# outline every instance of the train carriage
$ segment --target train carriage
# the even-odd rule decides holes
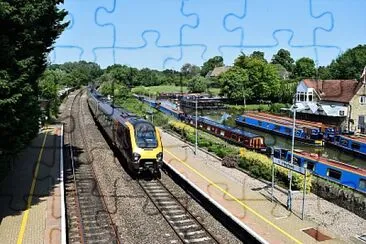
[[[120,151],[125,158],[129,169],[135,174],[139,174],[144,171],[148,170],[154,175],[158,175],[163,162],[163,148],[159,131],[150,122],[136,116],[120,108],[113,107],[111,103],[97,92],[89,90],[88,95],[88,102],[93,115],[102,127],[107,135],[111,140],[116,148]]]

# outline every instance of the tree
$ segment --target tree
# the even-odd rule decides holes
[[[242,102],[246,105],[246,101],[252,99],[254,93],[252,88],[249,83],[249,79],[246,70],[236,66],[223,73],[219,76],[219,80],[221,84],[221,89],[220,94],[225,95],[233,102]]]
[[[359,79],[362,72],[366,64],[366,45],[359,45],[354,48],[348,50],[331,62],[329,68],[331,75],[332,79]]]
[[[255,51],[249,56],[252,58],[256,58],[263,61],[267,63],[267,61],[264,56],[264,52],[259,51]]]
[[[119,81],[110,73],[104,73],[99,79],[100,84],[99,91],[105,96],[109,95],[113,98],[118,99],[124,99],[130,96],[130,92],[128,88],[123,82]]]
[[[251,87],[252,90],[255,91],[253,99],[260,100],[269,99],[275,95],[278,91],[280,82],[280,78],[276,69],[275,65],[269,64],[264,60],[249,56],[249,57],[242,53],[235,61],[234,66],[239,67],[245,70],[248,75],[248,87]]]
[[[183,65],[181,69],[181,73],[185,76],[189,78],[190,78],[199,74],[200,72],[200,67],[198,67],[198,66],[187,63]]]
[[[53,70],[46,70],[38,82],[38,85],[40,93],[40,98],[43,99],[48,100],[48,108],[47,106],[45,113],[50,119],[52,115],[56,115],[58,111],[58,107],[60,103],[58,95],[59,85],[57,84],[61,81],[62,77],[60,77],[60,72]]]
[[[331,73],[329,67],[320,66],[317,71],[317,78],[323,80],[331,79],[332,78],[332,74]]]
[[[206,76],[206,74],[210,71],[212,71],[215,67],[219,67],[224,66],[223,58],[220,56],[216,56],[212,58],[211,58],[204,63],[201,69],[201,74],[202,76]]]
[[[189,92],[198,93],[206,91],[208,82],[207,82],[206,78],[199,76],[195,76],[189,80],[187,85]]]
[[[69,23],[61,23],[67,14],[64,10],[59,10],[57,6],[64,2],[61,0],[36,0],[30,1],[14,0],[0,2],[0,22],[2,26],[0,34],[0,111],[1,115],[0,120],[0,150],[3,155],[13,155],[20,150],[38,133],[40,112],[38,99],[39,93],[38,80],[46,68],[46,58],[48,54],[52,49],[52,45],[56,39],[67,26]]]
[[[271,62],[273,64],[279,64],[283,66],[288,72],[293,72],[294,66],[294,60],[295,59],[291,58],[291,55],[289,51],[284,49],[280,49],[275,55],[273,55]]]
[[[293,77],[296,77],[297,79],[310,78],[314,78],[316,73],[315,63],[312,59],[307,57],[303,57],[303,58],[298,59],[295,64],[294,72]]]

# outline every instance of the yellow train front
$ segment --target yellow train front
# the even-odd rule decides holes
[[[159,174],[163,161],[163,148],[160,134],[157,128],[148,121],[143,119],[120,108],[116,108],[104,97],[94,90],[89,90],[88,95],[88,100],[89,106],[94,116],[113,143],[123,155],[130,170],[135,174],[139,174],[144,171],[148,170],[155,176]]]

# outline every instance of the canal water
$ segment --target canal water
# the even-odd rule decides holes
[[[366,159],[359,158],[354,156],[335,147],[330,146],[326,145],[322,147],[318,147],[303,143],[299,142],[295,140],[295,149],[303,150],[311,153],[315,153],[322,156],[349,164],[362,168],[366,168]],[[232,119],[227,120],[227,124],[231,126],[235,126],[241,129],[250,132],[263,136],[265,139],[266,146],[270,146],[291,149],[291,145],[292,143],[291,138],[287,138],[268,133],[262,131],[240,126],[236,126],[233,117]],[[213,113],[211,112],[204,112],[204,111],[200,114],[210,118],[217,121],[223,120],[224,113],[217,111]]]

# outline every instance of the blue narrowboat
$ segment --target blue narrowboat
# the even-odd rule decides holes
[[[300,150],[295,150],[293,163],[298,166],[305,168],[313,174],[319,177],[329,180],[338,184],[343,185],[356,190],[363,193],[366,193],[366,170],[344,163],[318,156],[317,154],[308,153]],[[284,149],[274,149],[274,157],[291,163],[291,151]]]
[[[325,134],[324,137],[325,141],[327,144],[332,145],[355,155],[356,156],[366,157],[366,136],[358,135],[342,135],[344,134],[337,135],[332,129],[328,129]]]
[[[292,119],[271,114],[256,112],[248,112],[236,118],[236,122],[238,125],[251,127],[257,129],[287,137],[292,137],[292,129],[293,131]],[[323,140],[322,126],[320,123],[297,120],[296,122],[295,139],[302,142],[318,146],[323,146]]]

